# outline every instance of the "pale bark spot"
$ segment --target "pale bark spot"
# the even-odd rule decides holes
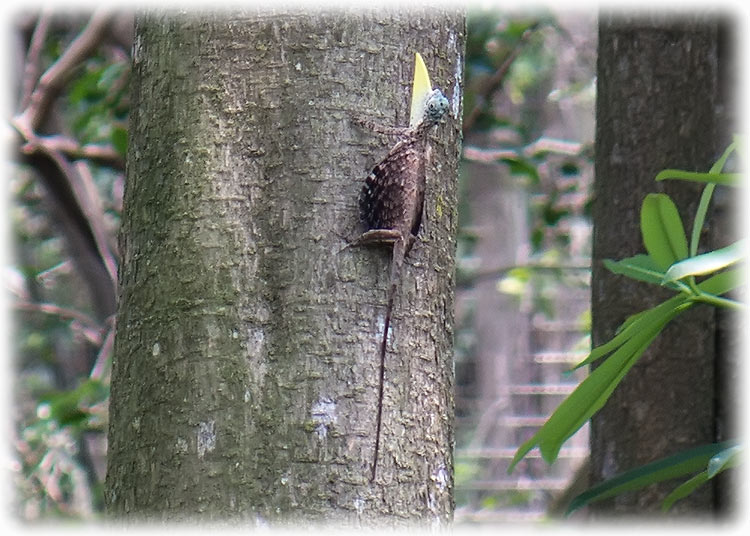
[[[312,421],[316,424],[315,428],[315,432],[320,439],[326,439],[328,429],[331,425],[335,425],[337,421],[336,408],[335,402],[329,398],[321,398],[311,407],[311,415]]]
[[[197,437],[197,450],[199,458],[203,458],[207,452],[213,451],[216,445],[215,422],[213,420],[206,423],[204,422],[199,423],[199,427]]]

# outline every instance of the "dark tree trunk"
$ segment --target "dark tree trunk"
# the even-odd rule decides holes
[[[634,17],[604,14],[600,18],[598,70],[592,304],[594,346],[609,340],[627,316],[654,305],[672,294],[606,271],[601,262],[605,258],[618,259],[644,252],[639,229],[640,205],[649,192],[666,192],[676,201],[688,235],[703,186],[676,181],[654,182],[655,174],[666,167],[706,172],[730,141],[729,111],[722,70],[721,36],[725,28],[715,19],[704,15],[679,18],[641,15]],[[715,402],[726,396],[716,376],[727,356],[717,353],[716,310],[702,305],[677,318],[658,337],[593,420],[591,432],[592,484],[634,467],[689,448],[719,440]],[[595,504],[592,508],[599,514],[646,514],[659,511],[663,497],[677,485],[671,481]],[[707,220],[711,226],[701,239],[701,251],[729,244],[727,211],[712,209]],[[714,485],[707,485],[674,506],[673,515],[708,513],[714,509]],[[717,190],[713,205],[722,204],[722,193]]]
[[[343,521],[349,523],[448,522],[452,516],[452,336],[458,142],[464,33],[463,17],[456,12],[366,13],[241,13],[200,16],[149,15],[138,18],[136,29],[130,141],[122,234],[121,292],[112,382],[107,503],[109,515],[169,519],[191,517],[247,519],[262,524],[291,520]],[[409,255],[397,293],[387,362],[382,439],[377,481],[370,483],[377,399],[378,349],[388,275],[389,253],[375,249],[340,249],[359,232],[357,198],[365,175],[393,142],[355,126],[356,115],[394,126],[406,126],[415,51],[423,53],[434,82],[453,99],[452,118],[436,132],[421,239]]]

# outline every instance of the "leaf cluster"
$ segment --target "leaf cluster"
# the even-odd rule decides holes
[[[741,285],[741,268],[736,266],[744,257],[744,240],[713,251],[698,254],[698,241],[712,195],[717,184],[738,186],[738,175],[723,172],[728,158],[742,143],[737,137],[707,173],[700,173],[666,170],[657,175],[656,180],[687,180],[705,183],[689,242],[676,205],[666,194],[648,194],[642,203],[640,223],[642,239],[647,253],[617,261],[605,260],[603,265],[611,271],[639,281],[668,288],[675,292],[674,296],[656,306],[628,317],[611,340],[595,348],[575,369],[601,359],[599,366],[565,399],[533,437],[518,448],[508,472],[534,447],[538,446],[545,461],[554,462],[563,443],[603,407],[619,383],[670,321],[698,303],[707,303],[717,307],[743,309],[744,305],[724,296]],[[617,476],[575,498],[569,508],[569,513],[585,504],[660,481],[700,471],[666,498],[663,505],[665,509],[720,472],[736,464],[739,447],[734,442],[700,447],[653,463]]]

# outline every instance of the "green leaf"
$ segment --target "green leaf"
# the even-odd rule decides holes
[[[743,259],[743,250],[745,246],[745,240],[740,240],[729,246],[710,252],[692,257],[674,264],[669,268],[664,276],[664,282],[669,283],[690,276],[702,275],[720,270],[738,262]]]
[[[642,488],[648,485],[693,473],[704,469],[711,457],[730,446],[736,444],[733,442],[724,442],[724,443],[704,445],[670,456],[620,474],[595,486],[574,498],[566,511],[566,515],[586,505],[624,492]]]
[[[697,285],[701,291],[719,296],[736,288],[742,283],[743,270],[736,268],[735,269],[727,270],[713,276],[703,281]]]
[[[128,136],[127,129],[119,126],[115,126],[112,130],[111,137],[112,144],[115,149],[121,156],[125,157],[127,152]]]
[[[130,68],[127,62],[115,62],[104,67],[99,76],[97,82],[97,89],[105,93],[110,90],[112,85]]]
[[[743,447],[739,445],[734,445],[714,455],[709,462],[707,468],[707,474],[709,478],[712,478],[722,471],[735,466],[739,464],[739,456],[743,449]]]
[[[672,169],[665,169],[658,173],[655,179],[656,181],[677,179],[695,182],[710,183],[719,185],[738,186],[741,181],[742,175],[738,173],[712,173],[694,172]]]
[[[744,148],[745,143],[744,136],[740,136],[735,134],[733,140],[720,157],[713,165],[710,170],[711,173],[718,173],[722,171],[728,159],[732,152],[737,151],[742,156],[740,149]]]
[[[62,425],[77,425],[86,419],[90,407],[106,399],[109,393],[108,387],[97,380],[87,379],[78,386],[70,391],[51,391],[41,396],[39,400],[50,405],[50,417],[56,420]]]
[[[708,480],[707,472],[703,471],[694,476],[673,490],[664,500],[661,507],[662,511],[665,512],[670,509],[674,502],[689,495]]]
[[[640,254],[617,261],[606,259],[602,261],[604,266],[613,273],[626,276],[632,279],[655,284],[661,284],[664,277],[664,273],[655,262],[650,255]]]
[[[689,300],[689,296],[681,294],[669,299],[659,305],[628,317],[618,328],[615,336],[609,341],[593,349],[591,353],[582,361],[575,366],[572,370],[582,367],[612,352],[623,344],[637,332],[646,328],[650,325],[659,322],[677,308]],[[707,279],[698,284],[698,288],[704,292],[716,295],[721,295],[739,286],[740,282],[740,270],[728,270]]]
[[[651,326],[661,322],[675,310],[683,304],[687,303],[689,298],[684,295],[677,295],[652,308],[630,316],[625,321],[620,327],[617,334],[609,341],[593,349],[591,353],[581,362],[576,365],[572,370],[582,367],[608,354],[624,344],[628,340],[639,332],[647,329]]]
[[[657,322],[645,326],[634,334],[603,363],[590,374],[560,405],[540,429],[517,450],[508,470],[509,474],[518,462],[535,446],[539,446],[543,459],[548,463],[552,463],[556,458],[563,443],[572,435],[597,411],[602,407],[621,380],[667,323],[678,314],[693,304],[686,302],[680,304]]]
[[[666,511],[670,509],[674,502],[687,496],[700,486],[720,473],[730,468],[737,466],[739,462],[738,456],[742,449],[740,445],[735,445],[715,454],[709,461],[706,470],[699,473],[672,491],[664,500],[662,504],[662,511]]]
[[[697,254],[700,236],[713,192],[716,186],[716,183],[707,183],[702,193],[693,223],[690,244],[690,256],[696,256]],[[712,174],[720,174],[724,168],[729,157],[736,148],[741,145],[741,140],[734,136],[733,141],[725,150],[718,160],[714,163],[709,171]]]
[[[84,72],[70,83],[69,98],[72,104],[77,104],[95,98],[99,98],[104,94],[98,86],[103,67],[96,67]]]
[[[508,165],[511,175],[523,175],[529,177],[531,181],[535,184],[540,181],[539,173],[536,165],[526,159],[519,157],[503,157],[498,160]]]
[[[643,202],[641,212],[641,230],[644,244],[647,251],[661,270],[665,271],[675,262],[688,257],[688,247],[686,235],[676,206],[666,194],[648,194]]]

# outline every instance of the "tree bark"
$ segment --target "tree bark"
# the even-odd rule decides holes
[[[127,181],[121,237],[121,291],[111,390],[107,508],[112,517],[179,519],[190,517],[245,519],[260,525],[309,520],[361,523],[448,522],[452,516],[452,339],[457,170],[464,22],[459,12],[299,13],[237,12],[218,15],[182,16],[151,13],[137,18]],[[435,134],[421,238],[407,259],[397,293],[388,352],[378,479],[370,484],[378,388],[378,343],[382,330],[390,254],[385,250],[342,247],[359,233],[357,199],[365,176],[394,142],[358,128],[352,119],[359,116],[393,126],[408,125],[411,74],[416,50],[424,56],[434,82],[452,98],[452,118]]]
[[[707,172],[729,142],[728,102],[721,75],[721,22],[704,15],[678,19],[652,15],[626,16],[602,13],[600,20],[598,70],[592,302],[592,341],[595,346],[609,340],[627,316],[653,306],[670,296],[669,292],[610,273],[601,265],[604,258],[618,259],[644,252],[639,227],[640,205],[648,192],[666,192],[675,200],[688,235],[703,186],[679,181],[654,182],[655,175],[665,167]],[[701,305],[673,320],[624,379],[604,408],[593,418],[591,432],[592,484],[621,472],[689,448],[717,440],[715,400],[724,397],[714,374],[724,357],[716,353],[716,311]],[[606,500],[591,506],[597,514],[645,514],[659,511],[662,499],[678,484],[670,482]],[[672,515],[705,513],[714,509],[713,487],[709,484],[673,506]],[[728,245],[727,232],[715,232],[715,225],[727,230],[727,218],[718,216],[715,207],[706,220],[712,226],[701,237],[701,251]],[[722,198],[717,189],[713,204]]]

